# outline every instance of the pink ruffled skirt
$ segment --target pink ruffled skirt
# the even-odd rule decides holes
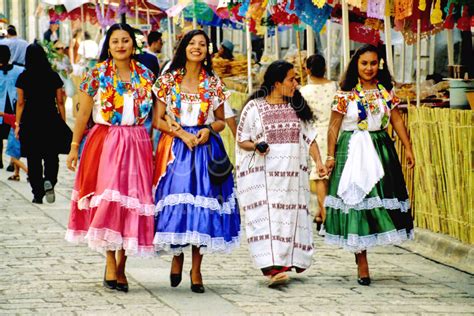
[[[71,212],[66,237],[67,241],[75,243],[87,243],[89,247],[100,252],[124,249],[127,256],[154,256],[153,238],[154,234],[154,205],[152,195],[152,147],[150,138],[143,126],[108,126],[96,124],[91,130],[86,141],[78,170],[72,195]]]

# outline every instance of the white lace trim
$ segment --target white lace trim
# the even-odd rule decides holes
[[[138,238],[134,237],[124,237],[118,232],[107,229],[103,229],[89,228],[89,231],[77,231],[68,229],[65,237],[66,241],[77,244],[84,243],[88,244],[89,248],[102,253],[106,251],[115,251],[125,249],[125,256],[151,257],[155,255],[154,249],[153,245],[145,246],[138,244]]]
[[[407,233],[406,228],[401,230],[392,230],[392,231],[364,236],[359,236],[355,234],[349,234],[346,240],[343,236],[328,234],[330,233],[325,232],[325,244],[335,245],[340,247],[351,252],[360,252],[367,249],[375,246],[384,245],[397,245],[402,243],[405,241],[414,239],[414,230],[412,229]]]
[[[235,191],[229,196],[228,200],[221,205],[221,204],[217,198],[206,197],[202,196],[194,196],[189,193],[174,194],[168,195],[163,199],[158,202],[155,209],[155,213],[161,212],[165,206],[172,206],[180,204],[190,204],[197,207],[207,208],[216,211],[220,214],[230,214],[235,213],[236,205]]]
[[[120,202],[121,206],[125,208],[137,211],[139,215],[144,216],[154,216],[154,204],[141,204],[138,198],[121,195],[119,191],[107,189],[103,193],[99,195],[95,195],[95,193],[91,193],[88,195],[78,199],[78,192],[75,190],[73,190],[71,199],[77,203],[80,210],[90,210],[90,208],[98,207],[103,200],[111,202]]]
[[[179,233],[157,232],[155,235],[153,243],[157,252],[162,251],[168,252],[174,255],[179,255],[183,252],[183,248],[190,245],[200,247],[200,254],[215,253],[229,253],[240,246],[241,235],[240,231],[238,236],[232,237],[232,241],[225,241],[223,237],[211,237],[210,235],[189,231],[185,233]],[[171,248],[171,245],[176,245],[176,247]]]
[[[372,197],[363,199],[362,202],[358,203],[354,205],[346,205],[342,199],[331,196],[327,196],[324,203],[325,207],[329,207],[341,210],[345,213],[349,213],[349,209],[359,210],[368,210],[382,207],[388,210],[393,210],[400,209],[401,212],[407,212],[410,208],[410,202],[408,199],[404,201],[400,201],[396,198],[388,199],[382,199],[379,197]]]

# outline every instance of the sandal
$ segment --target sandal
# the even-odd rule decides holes
[[[286,273],[282,272],[280,273],[279,273],[270,277],[269,283],[268,287],[273,287],[287,283],[289,281],[289,277]]]
[[[20,181],[20,175],[13,175],[9,177],[8,176],[7,180],[16,181]]]

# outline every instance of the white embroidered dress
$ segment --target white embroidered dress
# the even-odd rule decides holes
[[[237,142],[249,140],[255,142],[266,141],[269,145],[269,153],[264,157],[256,154],[252,160],[253,152],[243,150],[236,144],[236,167],[237,189],[240,208],[245,214],[246,233],[252,259],[258,268],[265,268],[274,266],[295,267],[306,270],[311,264],[313,251],[312,219],[308,211],[309,195],[309,146],[316,137],[316,129],[310,124],[303,123],[297,116],[290,104],[273,105],[262,98],[250,101],[243,110],[237,132]]]

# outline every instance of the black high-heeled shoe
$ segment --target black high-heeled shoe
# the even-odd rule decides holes
[[[105,267],[104,275],[103,284],[104,287],[110,289],[116,289],[117,285],[117,280],[106,280],[106,275],[107,267]]]
[[[193,284],[192,277],[192,270],[190,270],[190,276],[191,288],[192,292],[197,293],[203,293],[205,292],[205,288],[204,288],[203,284]]]
[[[171,287],[176,287],[181,283],[182,279],[182,265],[181,266],[181,272],[179,273],[170,273],[170,283]],[[182,253],[179,257],[184,256]],[[183,264],[185,262],[181,263]],[[184,258],[183,259],[184,261]]]
[[[370,277],[362,277],[361,279],[359,276],[357,280],[358,284],[359,284],[363,286],[369,286],[371,284],[371,280]]]
[[[116,286],[116,290],[121,291],[127,293],[129,289],[128,283],[119,283],[117,282]]]

